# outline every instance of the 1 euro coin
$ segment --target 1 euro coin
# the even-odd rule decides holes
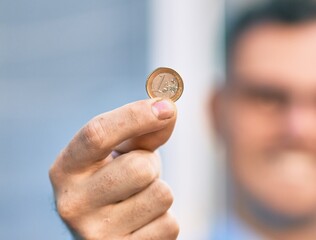
[[[174,70],[170,68],[164,67],[160,67],[155,70],[148,76],[146,84],[146,89],[149,96],[149,97],[153,98],[158,97],[164,98],[168,98],[175,102],[176,101],[180,98],[183,92],[184,88],[183,81],[180,75]]]

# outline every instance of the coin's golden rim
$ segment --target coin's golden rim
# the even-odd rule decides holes
[[[160,74],[161,73],[168,73],[174,75],[178,83],[178,89],[175,95],[172,97],[170,99],[175,102],[180,98],[183,92],[184,88],[183,80],[182,79],[180,75],[174,70],[170,68],[166,67],[160,67],[156,69],[148,76],[146,83],[146,89],[147,93],[150,98],[156,98],[157,96],[153,94],[152,90],[151,90],[150,86],[152,86],[152,83],[156,76]]]

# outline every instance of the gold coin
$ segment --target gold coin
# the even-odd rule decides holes
[[[170,68],[162,67],[155,69],[147,78],[146,86],[147,94],[152,98],[159,97],[164,98],[168,98],[175,102],[179,99],[183,92],[184,87],[182,79],[180,75],[174,70]]]

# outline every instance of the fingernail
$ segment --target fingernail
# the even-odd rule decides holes
[[[152,106],[152,110],[154,114],[155,114],[158,119],[163,120],[168,119],[172,117],[173,117],[175,109],[174,110],[174,106],[170,101],[166,100],[162,100],[155,102]]]

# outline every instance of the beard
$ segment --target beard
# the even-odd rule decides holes
[[[280,150],[267,154],[262,154],[254,160],[260,163],[257,165],[257,178],[254,177],[256,173],[249,173],[251,167],[242,169],[244,171],[240,173],[233,168],[235,178],[234,185],[236,196],[243,204],[252,215],[262,223],[271,227],[280,229],[300,227],[303,225],[314,223],[316,219],[316,155],[307,152],[292,150]]]

